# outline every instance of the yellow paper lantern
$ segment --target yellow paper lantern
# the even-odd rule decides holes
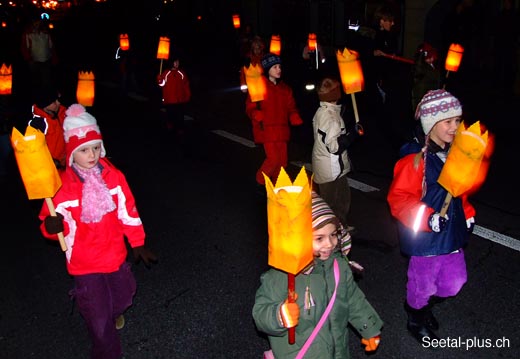
[[[249,94],[252,102],[256,102],[261,101],[264,99],[266,91],[266,85],[264,76],[262,76],[263,70],[260,64],[250,64],[248,68],[244,67],[245,79]]]
[[[233,16],[232,14],[233,25],[235,29],[241,28],[240,27],[240,16],[238,14],[234,14]]]
[[[458,71],[464,51],[464,49],[461,45],[454,43],[452,44],[451,44],[446,58],[445,65],[445,70],[450,71],[454,72]]]
[[[167,37],[160,37],[159,42],[157,54],[157,59],[166,60],[169,58],[170,43],[170,39]]]
[[[268,176],[264,175],[267,194],[267,210],[269,239],[268,248],[268,265],[294,275],[298,273],[313,261],[312,212],[311,187],[309,179],[303,166],[293,184],[282,166],[275,187]]]
[[[467,128],[463,122],[460,124],[455,136],[445,163],[439,176],[438,181],[453,197],[457,197],[482,184],[487,173],[487,164],[492,151],[489,135],[487,130],[483,131],[478,121]]]
[[[273,35],[271,36],[270,47],[270,52],[279,56],[281,52],[281,40],[279,35]]]
[[[49,197],[53,197],[61,186],[61,180],[47,146],[45,139],[45,135],[40,131],[28,125],[24,136],[14,127],[12,130],[11,141],[15,156],[26,191],[29,199],[39,199]]]
[[[95,92],[95,77],[93,72],[85,72],[79,71],[78,76],[78,82],[76,95],[78,103],[86,107],[92,106],[94,102]]]
[[[129,39],[128,34],[125,33],[120,35],[120,46],[121,50],[125,51],[129,50]]]
[[[315,51],[317,47],[317,38],[315,33],[309,33],[308,38],[308,47],[309,51]]]
[[[350,94],[364,90],[364,80],[363,73],[358,53],[355,51],[345,48],[343,52],[337,51],[336,55],[341,79],[343,87],[343,89],[346,94]]]
[[[2,64],[1,68],[0,69],[0,95],[10,95],[12,92],[12,67],[11,65],[7,66],[6,64]]]

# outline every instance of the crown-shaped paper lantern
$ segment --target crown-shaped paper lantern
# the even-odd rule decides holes
[[[1,68],[0,69],[0,95],[10,95],[12,92],[12,67],[11,65],[7,66],[6,64],[2,64]]]
[[[450,71],[454,72],[458,71],[464,51],[464,49],[461,45],[454,43],[450,45],[446,59],[445,64],[445,70]]]
[[[249,67],[244,67],[245,79],[249,94],[252,102],[256,102],[261,101],[264,99],[266,92],[266,87],[265,78],[262,76],[263,70],[260,64],[250,64]]]
[[[271,36],[270,47],[270,52],[279,56],[281,52],[281,39],[279,35],[273,35]]]
[[[86,107],[92,106],[94,102],[95,92],[95,77],[93,72],[87,72],[79,71],[78,76],[78,82],[76,95],[78,103]]]
[[[471,190],[478,188],[484,182],[487,172],[490,157],[493,150],[492,139],[489,135],[487,130],[483,129],[478,121],[466,128],[464,121],[460,124],[450,148],[446,161],[439,176],[438,181],[453,197],[457,197]]]
[[[268,230],[269,237],[268,252],[268,265],[294,275],[298,273],[313,261],[312,228],[312,206],[310,181],[303,167],[293,183],[282,166],[275,187],[264,173],[267,195]]]
[[[15,156],[26,191],[29,199],[39,199],[54,196],[61,185],[61,180],[47,146],[45,139],[45,135],[40,131],[28,125],[24,137],[14,126],[12,130],[11,141]]]
[[[125,51],[129,50],[129,39],[128,34],[125,33],[120,35],[120,46],[121,50]]]
[[[346,94],[350,94],[364,90],[364,80],[362,68],[359,60],[359,56],[358,52],[344,48],[344,52],[337,51],[336,55],[341,79],[343,87],[343,89]]]

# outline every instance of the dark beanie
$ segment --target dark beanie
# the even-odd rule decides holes
[[[276,65],[277,64],[281,64],[281,58],[275,54],[269,53],[264,56],[261,61],[261,64],[264,70],[264,73],[267,74],[272,66]]]
[[[43,88],[36,91],[34,97],[34,103],[38,108],[43,109],[48,106],[52,103],[56,101],[60,96],[58,92],[55,88],[49,87],[47,88]]]
[[[333,79],[325,78],[321,83],[318,89],[318,96],[320,101],[329,102],[334,102],[338,101],[341,97],[341,90],[339,81]]]

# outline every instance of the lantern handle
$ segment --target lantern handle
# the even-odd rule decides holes
[[[447,210],[451,201],[452,197],[451,193],[449,192],[448,192],[442,206],[440,211],[439,214],[442,218],[447,212]]]
[[[287,273],[288,279],[288,302],[290,303],[294,303],[296,302],[295,283],[295,275],[290,273]],[[288,328],[288,341],[291,345],[295,343],[295,327],[290,327],[292,328]]]
[[[54,205],[51,199],[52,198],[45,198],[46,203],[48,207],[50,214],[55,217],[57,216]],[[63,233],[61,232],[60,231],[57,235],[59,240],[60,246],[63,252],[67,251],[67,247],[65,242]]]

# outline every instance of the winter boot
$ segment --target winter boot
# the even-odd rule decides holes
[[[433,309],[434,304],[439,302],[441,302],[436,300],[437,297],[431,297],[427,306],[423,308],[425,316],[424,317],[424,322],[426,326],[427,327],[431,330],[438,330],[439,328],[439,324],[432,312],[432,307]]]
[[[427,323],[428,312],[431,316],[431,318],[435,319],[431,314],[431,310],[426,307],[419,309],[415,309],[411,307],[405,302],[405,309],[408,315],[407,328],[412,335],[420,344],[424,344],[424,338],[430,338],[427,340],[440,339],[432,330]],[[431,325],[436,323],[430,323]]]

